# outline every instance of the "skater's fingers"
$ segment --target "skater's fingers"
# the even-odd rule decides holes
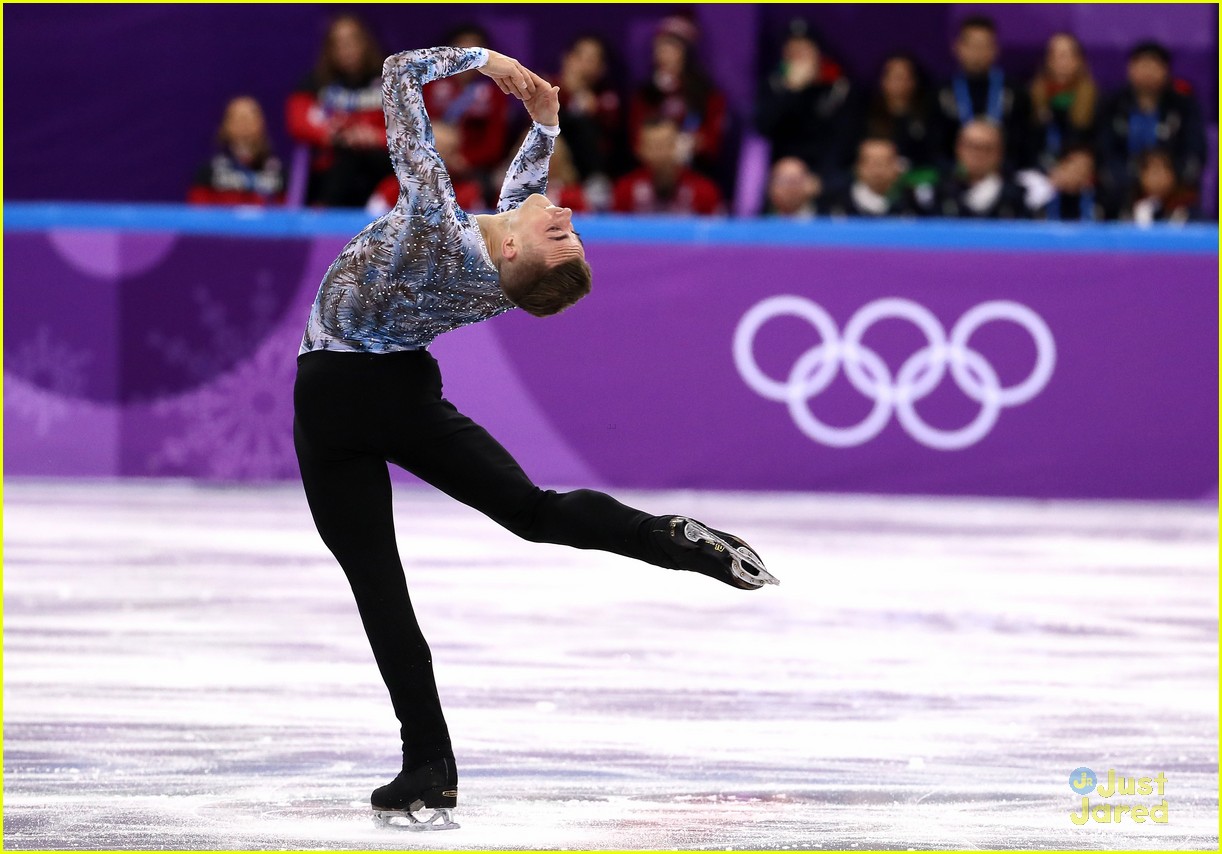
[[[525,74],[511,79],[518,95],[524,101],[529,99],[532,95],[534,91],[533,83]]]
[[[519,63],[518,68],[520,75],[518,79],[519,86],[525,97],[529,97],[534,94],[536,86],[537,75]]]
[[[515,97],[521,100],[525,100],[520,87],[516,79],[512,77],[506,77],[497,81],[506,93]]]

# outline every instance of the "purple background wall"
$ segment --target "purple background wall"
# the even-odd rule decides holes
[[[432,349],[442,364],[448,396],[500,438],[537,480],[552,484],[1195,499],[1217,490],[1217,255],[1208,253],[947,250],[590,241],[589,256],[599,276],[593,296],[557,319],[539,320],[518,312],[443,336]],[[342,237],[267,239],[89,229],[54,229],[5,234],[4,445],[6,475],[174,475],[233,480],[293,477],[291,392],[300,334],[322,273],[346,240]],[[863,333],[865,385],[883,389],[870,397],[853,388],[840,368],[826,387],[789,405],[754,392],[734,354],[734,339],[748,311],[781,294],[819,305],[841,333],[865,307],[898,297],[922,308],[948,334],[968,311],[991,301],[1016,302],[1037,315],[1053,337],[1051,371],[1028,400],[1001,407],[979,439],[952,451],[931,447],[896,415],[885,412],[876,434],[844,448],[807,438],[799,419],[810,416],[840,430],[861,422],[926,340],[907,319],[880,319]],[[1036,340],[1016,322],[986,322],[969,336],[968,386],[993,371],[1004,388],[1022,384],[1039,359]],[[825,339],[797,316],[779,316],[762,325],[751,352],[763,373],[778,380]],[[972,423],[983,409],[948,375],[913,407],[921,420],[937,430],[954,431]]]
[[[889,5],[821,4],[678,6],[673,4],[607,5],[410,4],[396,5],[72,5],[4,5],[6,199],[180,200],[196,166],[206,158],[224,101],[236,93],[251,92],[266,106],[279,151],[289,153],[283,118],[283,99],[313,64],[327,19],[340,10],[356,10],[373,22],[387,51],[439,42],[448,27],[473,19],[494,31],[497,46],[546,72],[555,67],[561,45],[578,33],[594,29],[619,48],[622,80],[635,83],[646,69],[648,39],[658,17],[677,8],[693,8],[706,31],[704,54],[740,117],[749,117],[757,74],[769,65],[775,36],[795,14],[811,19],[855,79],[869,81],[886,51],[908,47],[938,76],[949,70],[948,40],[958,19],[981,10],[998,20],[1004,45],[1003,64],[1014,74],[1028,76],[1050,31],[1065,28],[1084,39],[1099,81],[1108,88],[1122,81],[1125,50],[1140,38],[1157,37],[1175,49],[1176,71],[1197,86],[1208,121],[1216,122],[1217,6],[1208,5]]]

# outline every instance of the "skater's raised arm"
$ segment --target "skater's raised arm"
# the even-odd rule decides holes
[[[546,194],[549,161],[554,147],[554,139],[559,133],[558,116],[559,102],[558,98],[559,88],[534,75],[535,93],[523,101],[533,121],[532,126],[506,173],[497,206],[498,213],[517,207],[532,194]]]
[[[502,91],[524,99],[534,93],[534,77],[515,60],[484,48],[437,47],[402,52],[388,57],[383,64],[383,102],[387,131],[387,142],[394,170],[412,208],[430,210],[454,204],[453,188],[443,162],[435,149],[431,124],[424,106],[422,86],[426,83],[476,68],[494,80]]]

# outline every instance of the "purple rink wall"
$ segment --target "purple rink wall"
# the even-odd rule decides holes
[[[1142,230],[1131,227],[1001,224],[682,221],[586,217],[580,225],[596,275],[593,295],[560,317],[539,320],[519,311],[442,336],[433,346],[451,399],[504,443],[538,482],[554,485],[1197,500],[1217,493],[1218,288],[1216,226]],[[68,206],[8,203],[4,211],[4,463],[6,476],[184,476],[224,482],[294,478],[291,393],[299,338],[322,273],[364,217],[353,213],[201,211],[172,206]],[[335,400],[336,418],[361,417],[355,402]]]

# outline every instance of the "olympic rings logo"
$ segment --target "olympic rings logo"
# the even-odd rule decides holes
[[[903,429],[915,440],[937,450],[959,450],[979,442],[992,430],[1003,408],[1017,406],[1031,400],[1047,385],[1055,365],[1055,342],[1047,323],[1029,307],[1010,301],[987,301],[968,310],[947,335],[937,317],[924,306],[904,298],[884,298],[866,304],[849,319],[842,336],[830,315],[818,304],[799,296],[784,295],[767,298],[747,311],[734,331],[733,354],[738,373],[749,387],[768,400],[785,403],[797,427],[811,440],[833,447],[853,447],[870,441],[882,431],[894,413]],[[993,366],[968,344],[974,332],[986,323],[1005,320],[1018,324],[1032,337],[1036,348],[1036,363],[1028,376],[1015,386],[1003,387]],[[799,357],[783,382],[766,375],[756,362],[754,346],[758,332],[769,319],[789,315],[808,321],[822,340]],[[917,413],[915,405],[938,386],[948,371],[958,387],[982,409],[966,427],[947,431],[927,424]],[[875,403],[867,416],[855,426],[833,427],[812,414],[809,403],[829,386],[842,366],[852,387]],[[891,318],[911,321],[929,342],[907,359],[893,376],[885,360],[861,341],[867,330],[878,321]]]

